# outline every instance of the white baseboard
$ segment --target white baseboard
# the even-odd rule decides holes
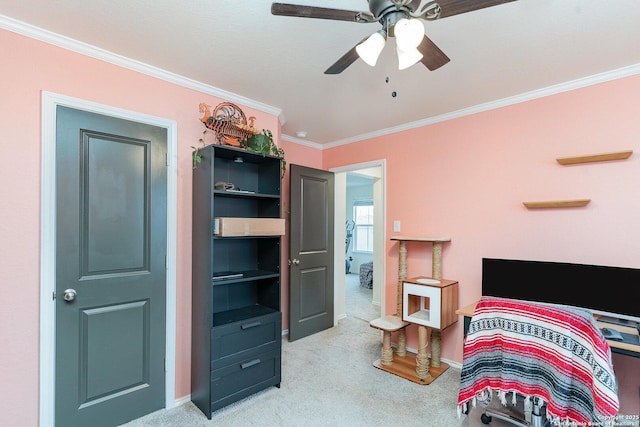
[[[174,408],[175,407],[181,406],[191,401],[191,394],[184,396],[175,400],[174,404]]]

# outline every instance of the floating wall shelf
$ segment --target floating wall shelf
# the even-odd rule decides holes
[[[556,159],[559,164],[564,165],[576,164],[585,163],[606,161],[619,160],[623,160],[629,158],[634,151],[629,151],[617,152],[583,156],[560,158]]]
[[[581,207],[583,207],[590,203],[591,199],[579,199],[577,200],[569,200],[549,201],[545,201],[523,202],[523,203],[527,208],[532,209],[555,208]]]

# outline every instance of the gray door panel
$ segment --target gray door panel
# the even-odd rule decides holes
[[[290,193],[291,215],[290,258],[295,261],[290,266],[290,306],[289,339],[291,341],[310,335],[333,326],[334,316],[334,299],[333,295],[334,285],[334,253],[333,249],[334,233],[334,174],[330,172],[291,164],[291,186]]]
[[[56,144],[56,361],[55,399],[56,426],[114,426],[164,407],[166,246],[166,129],[58,106]],[[75,300],[67,301],[63,297],[66,289],[76,290]]]

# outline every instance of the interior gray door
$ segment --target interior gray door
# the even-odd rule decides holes
[[[115,426],[164,407],[165,370],[166,204],[166,129],[58,106],[56,125],[56,233],[55,421],[57,426]]]
[[[290,293],[289,341],[293,341],[334,326],[334,314],[334,173],[293,164],[290,168]]]

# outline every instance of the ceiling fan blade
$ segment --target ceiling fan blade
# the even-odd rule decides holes
[[[415,12],[418,8],[422,2],[422,0],[413,0],[407,5],[411,11]]]
[[[417,49],[424,55],[421,61],[431,72],[439,68],[449,62],[450,60],[444,52],[434,43],[425,35],[422,41]]]
[[[367,12],[362,12],[336,9],[310,6],[281,3],[273,3],[271,7],[271,12],[273,15],[299,17],[313,18],[335,20],[355,22],[360,22],[360,18],[363,13],[370,14]]]
[[[516,0],[437,0],[437,3],[441,6],[441,11],[438,19],[440,19],[477,10],[489,7],[495,6],[514,1]]]
[[[356,50],[356,46],[365,41],[369,37],[365,37],[364,39],[357,44],[344,55],[340,58],[323,73],[326,74],[338,74],[343,71],[359,58],[359,56]]]

